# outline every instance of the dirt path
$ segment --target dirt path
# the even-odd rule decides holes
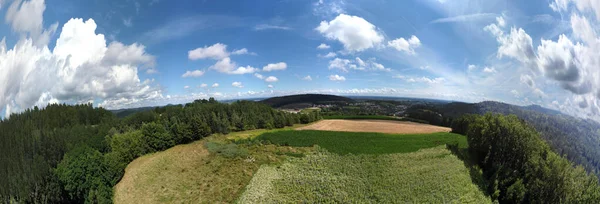
[[[372,120],[343,120],[336,119],[332,120],[323,120],[313,124],[295,129],[298,130],[317,130],[336,131],[359,132],[373,132],[388,133],[411,134],[443,132],[451,132],[450,128],[418,123],[401,121]]]

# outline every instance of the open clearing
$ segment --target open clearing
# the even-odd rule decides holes
[[[420,134],[424,133],[447,132],[451,132],[450,128],[418,123],[402,121],[376,120],[343,120],[335,119],[333,120],[323,120],[307,126],[297,128],[297,130],[315,130],[334,131],[357,132],[373,132],[397,134]]]

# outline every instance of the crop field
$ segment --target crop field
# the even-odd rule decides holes
[[[297,128],[297,130],[315,130],[336,131],[359,132],[374,132],[396,134],[416,134],[423,133],[446,132],[451,132],[450,128],[418,123],[401,121],[381,120],[348,120],[334,119],[332,120],[323,120],[307,126]]]
[[[305,130],[303,131],[280,131],[264,133],[255,139],[270,141],[271,143],[285,146],[306,147],[317,145],[326,149],[334,153],[345,154],[349,153],[358,154],[379,154],[400,153],[413,152],[421,149],[434,147],[447,144],[458,144],[459,147],[466,147],[467,143],[465,136],[451,133],[411,134],[394,134],[372,133],[343,132]]]
[[[347,155],[339,155],[319,148],[314,152],[302,158],[293,158],[278,167],[267,165],[262,166],[255,175],[238,201],[240,203],[491,203],[490,199],[472,182],[470,172],[459,159],[443,146],[439,146],[410,153],[375,155],[371,154]]]

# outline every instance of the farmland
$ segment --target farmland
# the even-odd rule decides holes
[[[450,128],[418,123],[401,121],[379,120],[340,120],[336,119],[334,120],[323,120],[307,126],[297,129],[300,130],[317,130],[336,131],[359,132],[375,132],[395,134],[415,134],[424,133],[445,132],[449,132]]]
[[[278,167],[267,165],[261,167],[255,175],[238,201],[242,203],[491,203],[490,199],[483,194],[476,185],[472,182],[469,171],[458,158],[453,155],[443,145],[438,147],[420,150],[412,153],[375,155],[362,154],[356,155],[339,155],[319,148],[313,153],[301,158],[292,158]]]
[[[379,154],[400,153],[413,152],[421,149],[434,147],[447,144],[457,144],[461,147],[466,147],[466,138],[461,135],[449,133],[415,134],[409,134],[405,135],[397,134],[366,133],[304,130],[302,131],[281,131],[266,133],[256,139],[267,141],[274,144],[297,147],[309,147],[317,145],[326,149],[333,153],[346,154],[350,153],[357,154]]]

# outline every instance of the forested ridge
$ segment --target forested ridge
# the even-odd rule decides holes
[[[473,104],[456,102],[443,104],[417,105],[410,107],[407,111],[410,117],[427,121],[431,124],[445,126],[450,126],[453,120],[467,114],[477,114],[481,115],[487,113],[513,114],[534,128],[539,132],[541,137],[555,152],[576,164],[582,165],[587,171],[600,175],[600,123],[587,119],[583,119],[563,114],[557,111],[547,109],[537,106],[517,106],[499,102],[488,101]]]
[[[112,203],[112,188],[121,178],[128,163],[141,155],[163,150],[178,144],[188,143],[213,134],[226,134],[230,132],[263,128],[280,128],[298,123],[308,123],[320,119],[319,113],[294,114],[282,112],[260,103],[245,101],[240,101],[229,104],[220,103],[211,98],[210,100],[197,100],[192,103],[162,107],[136,113],[121,119],[103,108],[94,108],[91,104],[79,105],[52,104],[43,109],[33,108],[12,116],[0,122],[0,179],[0,193],[0,202],[7,203],[13,201],[31,203]]]
[[[571,162],[552,151],[536,130],[515,115],[504,116],[504,115],[488,113],[484,115],[467,115],[455,120],[452,125],[453,132],[466,135],[468,143],[467,158],[482,169],[484,178],[486,182],[484,187],[493,200],[497,200],[501,203],[600,203],[600,188],[597,177],[593,173],[588,173],[580,166],[576,166]]]

